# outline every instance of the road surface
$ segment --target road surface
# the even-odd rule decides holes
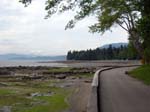
[[[102,72],[100,76],[100,87],[99,91],[100,95],[100,108],[101,112],[150,112],[150,86],[147,86],[145,85],[141,82],[125,74],[125,70],[126,71],[133,69],[135,67],[128,67],[124,68],[119,68],[106,71]]]

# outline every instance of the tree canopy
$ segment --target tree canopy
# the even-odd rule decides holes
[[[105,31],[109,29],[114,25],[116,24],[120,26],[124,29],[128,31],[136,26],[136,22],[141,16],[140,12],[144,11],[143,10],[143,8],[141,6],[141,0],[47,0],[45,10],[47,11],[47,15],[46,18],[48,18],[52,16],[53,14],[58,13],[62,13],[69,10],[76,10],[76,14],[72,20],[70,20],[66,27],[67,28],[72,28],[74,27],[76,22],[85,18],[86,17],[91,15],[96,17],[98,21],[90,27],[90,30],[93,32],[100,32],[104,33]],[[20,1],[26,5],[30,4],[32,0],[22,0]]]
[[[148,0],[47,0],[46,3],[45,9],[47,12],[47,14],[46,18],[50,18],[53,14],[58,13],[62,13],[69,10],[75,10],[76,14],[72,20],[70,20],[66,26],[66,30],[68,28],[73,28],[77,22],[83,19],[88,16],[94,16],[97,18],[97,22],[93,23],[93,25],[89,27],[91,32],[95,32],[102,33],[102,34],[106,31],[111,29],[112,26],[117,25],[121,27],[128,32],[130,43],[131,41],[138,52],[142,57],[146,59],[146,61],[150,63],[150,44],[149,46],[150,40],[150,1]],[[26,5],[30,4],[32,0],[22,0],[20,1]]]
[[[134,49],[130,43],[128,46],[121,46],[117,48],[116,47],[112,47],[110,44],[108,48],[98,48],[91,50],[92,49],[87,50],[77,51],[69,51],[67,55],[67,60],[113,60],[111,59],[116,60],[131,60],[140,59],[140,57]]]

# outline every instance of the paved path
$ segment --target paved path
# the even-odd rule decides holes
[[[103,72],[102,73],[100,77],[100,96],[101,112],[150,112],[150,86],[147,86],[145,85],[141,82],[133,78],[132,78],[125,74],[125,70],[126,71],[133,69],[133,67],[127,68],[127,67],[125,68],[119,68],[110,70]]]

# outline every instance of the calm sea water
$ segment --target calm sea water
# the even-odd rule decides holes
[[[14,61],[10,60],[12,61],[8,60],[3,60],[5,61],[1,60],[0,61],[0,67],[7,67],[22,66],[43,66],[58,67],[67,67],[67,65],[62,63],[53,62],[47,63],[46,60],[43,64],[43,61],[36,61],[28,60],[30,61],[24,60],[26,61],[22,60],[18,61],[19,60],[16,61],[12,60]]]

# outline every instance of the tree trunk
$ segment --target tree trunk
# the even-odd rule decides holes
[[[129,32],[130,36],[130,39],[138,53],[139,53],[141,57],[143,57],[144,51],[142,45],[142,43],[140,41],[140,37],[137,31],[135,30],[133,30]]]
[[[141,32],[143,32],[142,37],[144,39],[143,44],[144,54],[145,64],[150,64],[150,18],[149,20],[150,16],[150,0],[144,0],[142,1],[143,5],[143,10],[141,14],[142,14],[143,21],[142,22],[141,28]]]
[[[145,37],[147,38],[145,39],[142,41],[141,41],[139,33],[135,30],[132,30],[128,33],[130,33],[130,39],[135,48],[142,59],[144,65],[145,64],[150,64],[150,43],[149,45],[150,40],[149,36]]]

